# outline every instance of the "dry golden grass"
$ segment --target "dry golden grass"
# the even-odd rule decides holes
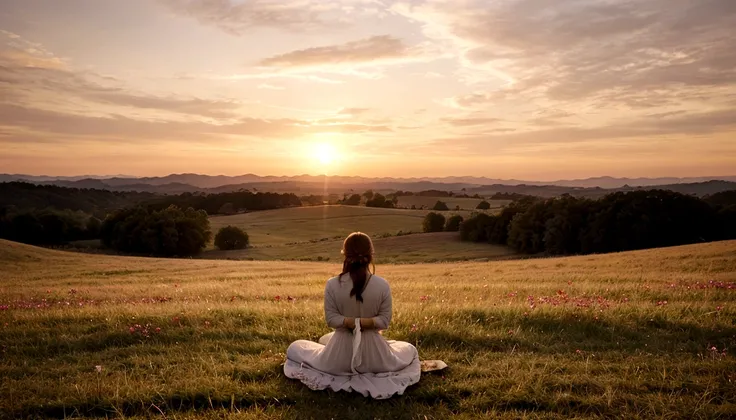
[[[736,364],[732,354],[736,341],[736,241],[609,255],[533,260],[410,265],[378,265],[378,272],[390,281],[394,296],[394,319],[386,337],[414,342],[423,358],[444,360],[451,366],[441,374],[427,375],[404,396],[381,402],[343,393],[313,392],[282,375],[283,352],[292,340],[315,337],[327,332],[321,309],[324,281],[339,271],[338,263],[256,262],[145,259],[65,253],[0,241],[0,412],[4,417],[47,416],[161,416],[160,410],[169,418],[434,418],[521,417],[726,418],[736,417]]]

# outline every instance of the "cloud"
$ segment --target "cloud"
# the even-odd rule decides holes
[[[687,138],[691,136],[706,136],[736,131],[736,110],[716,110],[716,111],[687,114],[675,114],[664,116],[650,116],[597,127],[552,127],[536,128],[529,126],[523,131],[508,132],[504,129],[438,139],[431,141],[436,146],[451,146],[459,153],[469,154],[488,153],[504,150],[570,146],[576,144],[614,144],[625,139],[637,141],[642,144],[664,138]],[[640,146],[630,148],[633,154]]]
[[[217,100],[169,96],[165,97],[133,92],[117,79],[100,75],[92,72],[73,69],[65,62],[44,49],[41,45],[28,42],[16,35],[5,31],[1,34],[13,41],[0,50],[0,88],[4,93],[4,100],[19,104],[43,101],[53,101],[59,98],[78,98],[87,102],[92,106],[96,104],[132,108],[143,110],[155,110],[175,114],[191,115],[209,118],[230,118],[241,105],[235,101]]]
[[[278,90],[284,90],[285,88],[281,86],[271,85],[266,83],[262,83],[257,86],[259,89]]]
[[[342,108],[339,112],[338,110],[338,114],[342,115],[346,115],[355,116],[363,114],[370,111],[370,108],[365,108],[354,107],[350,108]]]
[[[54,69],[59,70],[67,67],[65,61],[48,51],[40,44],[30,42],[24,39],[20,35],[4,30],[0,30],[0,40],[5,39],[5,43],[0,46],[0,66],[11,61],[15,67],[26,69]]]
[[[410,54],[410,50],[400,39],[386,35],[382,35],[336,45],[308,48],[266,58],[260,62],[260,66],[285,68],[318,66],[334,64],[374,63],[378,61],[405,57]]]
[[[255,28],[262,27],[274,27],[299,32],[338,27],[346,24],[341,2],[316,0],[156,0],[173,13],[194,19],[204,25],[216,27],[225,32],[232,35],[242,35]]]
[[[457,103],[463,106],[475,106],[495,101],[541,94],[546,100],[566,102],[593,99],[608,105],[624,103],[629,97],[645,91],[654,100],[665,91],[691,94],[682,88],[695,86],[701,91],[736,84],[736,51],[731,28],[736,27],[736,3],[731,0],[714,0],[694,2],[687,0],[612,1],[604,0],[575,1],[529,0],[512,0],[500,2],[470,1],[449,3],[430,1],[394,6],[394,10],[422,24],[425,35],[439,42],[451,42],[457,54],[459,76],[469,84],[503,84],[507,86],[458,97]]]
[[[254,80],[267,79],[282,78],[313,82],[327,84],[341,84],[346,83],[343,81],[311,74],[299,74],[279,72],[242,73],[226,75],[205,75],[201,77],[202,79],[232,81],[243,80]]]
[[[313,47],[289,52],[264,58],[258,62],[260,73],[271,74],[291,74],[313,76],[317,73],[322,73],[371,79],[379,79],[384,77],[384,71],[387,66],[433,61],[443,57],[441,51],[429,43],[422,42],[411,46],[406,45],[401,39],[388,35],[380,35],[339,44]]]
[[[449,117],[447,118],[442,118],[442,121],[446,122],[453,126],[461,127],[474,126],[493,124],[500,123],[504,122],[504,120],[498,118],[488,117],[471,117],[463,118]]]
[[[143,142],[150,141],[201,141],[212,140],[224,135],[246,136],[276,138],[295,136],[304,131],[298,127],[300,121],[288,119],[269,120],[256,118],[241,118],[231,123],[219,124],[197,121],[142,120],[120,115],[104,116],[80,115],[8,104],[0,104],[0,127],[19,129],[40,134],[45,134],[47,138],[64,142],[71,138],[107,141]]]

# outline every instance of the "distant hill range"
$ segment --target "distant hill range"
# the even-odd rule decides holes
[[[736,189],[736,176],[688,178],[624,178],[602,177],[548,182],[496,179],[481,177],[403,178],[376,178],[333,176],[261,176],[250,174],[235,176],[188,174],[173,174],[161,177],[101,176],[56,177],[14,174],[0,174],[0,182],[23,181],[41,185],[47,184],[75,188],[146,192],[161,194],[172,194],[205,192],[213,193],[243,190],[279,192],[290,192],[298,194],[341,194],[353,191],[360,192],[370,189],[379,192],[407,191],[416,192],[430,190],[452,191],[459,192],[463,190],[469,194],[491,195],[499,192],[525,194],[546,197],[568,194],[593,197],[601,196],[614,191],[660,188],[700,196]]]

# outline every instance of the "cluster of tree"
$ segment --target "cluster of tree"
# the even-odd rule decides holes
[[[214,245],[221,250],[234,250],[247,248],[249,244],[249,237],[247,233],[241,229],[235,226],[228,226],[221,228],[215,236]]]
[[[299,197],[301,204],[307,206],[320,206],[325,204],[326,202],[329,203],[328,199],[321,195],[317,195],[311,194],[313,195],[307,195]]]
[[[6,239],[18,242],[36,245],[59,245],[68,243],[72,241],[99,238],[101,222],[95,217],[79,211],[49,209],[17,211],[7,207],[0,210],[0,238]]]
[[[63,210],[81,211],[87,214],[91,214],[100,219],[104,219],[108,212],[113,210],[136,205],[156,197],[154,194],[137,192],[123,192],[94,189],[83,189],[63,187],[51,185],[37,185],[25,182],[8,182],[0,184],[0,207],[11,207],[23,210],[53,208]]]
[[[302,205],[301,199],[294,194],[288,193],[283,194],[266,192],[237,191],[224,193],[212,194],[186,193],[178,195],[160,197],[145,203],[147,207],[153,210],[161,210],[173,206],[181,208],[192,208],[196,210],[203,210],[209,214],[219,214],[221,209],[235,212],[269,210],[290,207],[297,207]]]
[[[444,231],[449,232],[457,232],[463,222],[463,217],[459,215],[454,215],[447,218],[442,214],[434,212],[430,212],[424,217],[422,228],[425,233],[440,232]]]
[[[398,202],[398,197],[396,196],[389,198],[379,193],[375,193],[369,190],[362,195],[366,200],[366,207],[394,208],[395,208]]]
[[[170,257],[185,257],[195,255],[202,251],[211,238],[210,226],[207,213],[203,210],[196,210],[191,207],[185,210],[173,205],[167,208],[159,210],[141,207],[119,210],[108,216],[102,224],[100,235],[104,246],[121,252],[133,254]]]
[[[662,190],[611,193],[600,200],[572,197],[568,195],[545,200],[526,198],[513,203],[496,216],[477,214],[461,224],[460,233],[463,240],[507,245],[522,253],[534,254],[543,252],[554,255],[600,253],[679,245],[708,241],[736,238],[736,208],[716,208],[698,198]]]
[[[338,204],[354,206],[356,206],[360,205],[361,201],[361,195],[357,194],[352,194],[348,196],[347,193],[343,198],[343,199],[338,202]]]
[[[445,202],[438,200],[433,207],[432,210],[437,211],[448,211],[449,209],[448,205]]]

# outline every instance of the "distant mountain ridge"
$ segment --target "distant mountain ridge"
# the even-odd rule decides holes
[[[386,189],[399,189],[404,184],[409,184],[413,187],[418,187],[423,184],[428,189],[439,187],[446,190],[468,188],[493,185],[520,186],[557,186],[561,187],[614,189],[627,187],[649,187],[670,185],[700,183],[710,181],[721,181],[736,182],[736,176],[635,178],[598,177],[582,179],[560,180],[551,182],[464,176],[407,178],[309,175],[289,176],[261,176],[253,174],[234,176],[182,173],[160,177],[102,176],[78,176],[68,177],[38,176],[18,174],[0,174],[0,182],[21,181],[43,184],[51,184],[72,187],[177,193],[182,192],[193,192],[214,189],[226,189],[230,187],[259,188],[265,188],[270,184],[313,184],[341,186],[349,189],[369,184],[382,186]]]

